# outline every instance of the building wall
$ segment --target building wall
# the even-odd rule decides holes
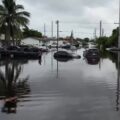
[[[21,44],[26,45],[39,45],[39,43],[40,45],[39,40],[32,38],[25,38],[27,39],[23,39],[21,42]]]
[[[1,35],[0,36],[0,40],[5,40],[5,35],[3,34]]]

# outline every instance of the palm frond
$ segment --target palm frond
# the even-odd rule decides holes
[[[3,24],[1,25],[5,24],[5,21],[6,17],[4,16],[0,16],[0,25]]]
[[[17,12],[16,14],[17,16],[21,16],[30,17],[30,13],[25,11],[21,11],[23,12]]]
[[[10,39],[11,36],[14,40],[14,36],[21,36],[21,31],[20,28],[27,25],[29,22],[30,13],[26,11],[24,11],[24,6],[22,5],[16,4],[15,0],[2,0],[2,5],[0,5],[0,27],[1,29],[2,25],[5,25],[7,21],[8,25],[5,27],[8,27],[8,29],[6,29],[6,35],[5,33],[6,37],[4,38],[6,38],[6,45],[8,45],[9,41],[8,42],[7,40],[11,40]],[[19,31],[20,33],[18,33]]]
[[[15,10],[23,10],[24,8],[24,6],[22,5],[17,4],[15,7]]]
[[[18,16],[16,20],[17,22],[18,23],[22,26],[24,26],[28,24],[29,23],[29,19],[25,17],[19,16]]]
[[[5,10],[4,6],[0,5],[0,12],[4,12]]]

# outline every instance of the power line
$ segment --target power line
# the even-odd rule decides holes
[[[87,24],[85,25],[90,24],[99,24],[99,22],[89,23],[86,22],[86,23],[78,21],[60,21],[61,24]],[[114,22],[104,22],[101,24],[113,24],[114,26]]]
[[[81,32],[75,32],[74,30],[74,33],[78,33],[85,34],[93,34],[93,33]],[[60,31],[60,33],[71,33],[71,31]]]
[[[60,21],[60,23],[65,24],[99,24],[97,23],[85,23],[78,21]]]

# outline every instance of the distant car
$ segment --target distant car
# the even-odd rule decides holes
[[[75,54],[71,53],[70,53],[66,51],[59,51],[55,53],[54,56],[56,58],[70,58],[68,59],[76,58],[80,58],[82,56],[78,55]]]
[[[8,46],[7,49],[9,51],[19,51],[20,49],[20,47],[16,46]]]
[[[116,47],[110,47],[112,48],[108,48],[105,50],[112,51],[120,51],[120,49]]]
[[[3,49],[2,47],[0,50],[0,57],[1,59],[6,58],[13,58],[11,59],[16,58],[21,58],[36,59],[40,59],[42,55],[42,53],[39,49],[35,47],[31,47],[21,46],[22,47],[16,46],[10,46],[8,47]]]
[[[70,45],[66,44],[68,45],[63,45],[62,48],[65,49],[70,49],[71,47],[71,45]]]
[[[46,48],[40,48],[38,49],[42,52],[48,52],[50,51]]]
[[[86,58],[99,58],[100,57],[100,53],[98,49],[96,48],[90,48],[92,49],[88,49],[83,52],[83,56]]]

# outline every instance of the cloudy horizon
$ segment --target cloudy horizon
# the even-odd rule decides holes
[[[97,30],[97,36],[99,36],[99,23],[101,19],[103,22],[104,34],[108,36],[109,35],[111,34],[113,29],[117,27],[118,26],[113,23],[118,22],[119,14],[118,15],[119,7],[119,0],[110,1],[108,0],[100,1],[102,0],[92,0],[94,1],[88,0],[66,0],[62,1],[56,0],[17,0],[17,3],[20,4],[24,5],[25,9],[31,13],[30,22],[30,28],[32,28],[41,31],[43,34],[44,28],[44,24],[46,24],[46,35],[51,36],[51,22],[54,21],[54,36],[56,36],[56,26],[55,21],[58,20],[60,21],[60,32],[60,36],[69,36],[71,31],[73,30],[74,32],[74,36],[77,37],[82,37],[80,38],[89,37],[93,39],[95,27]]]

